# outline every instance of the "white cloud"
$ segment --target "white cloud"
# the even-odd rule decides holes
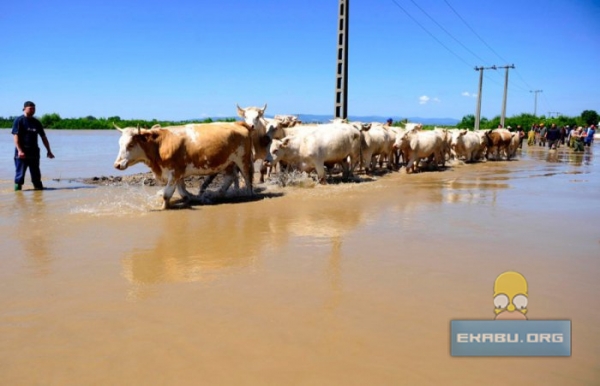
[[[429,103],[430,102],[435,102],[439,103],[440,101],[440,99],[436,97],[432,98],[428,97],[430,96],[422,95],[424,96],[419,97],[419,104],[424,105]]]
[[[464,92],[462,92],[461,95],[467,97],[475,97],[473,98],[477,97],[477,94],[475,93],[470,93],[466,91]]]

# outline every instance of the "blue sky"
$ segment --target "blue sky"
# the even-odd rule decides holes
[[[34,100],[39,115],[56,112],[64,118],[85,116],[177,120],[215,116],[234,116],[236,103],[244,107],[268,104],[267,114],[333,114],[336,59],[338,0],[283,1],[279,0],[157,1],[153,0],[23,1],[3,1],[0,17],[0,46],[4,57],[0,65],[0,117],[20,115],[24,100]],[[538,115],[554,112],[575,116],[588,109],[600,111],[600,0],[507,0],[503,1],[439,0],[350,0],[349,95],[348,115],[373,115],[407,117],[449,117],[458,119],[475,112],[479,74],[473,67],[514,64],[517,69],[509,71],[507,116],[534,111],[534,90],[539,89],[537,109]],[[484,71],[481,115],[490,118],[501,113],[505,71]]]

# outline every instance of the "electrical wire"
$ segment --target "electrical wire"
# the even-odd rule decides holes
[[[457,58],[462,62],[468,66],[473,68],[473,66],[460,56],[448,47],[434,35],[427,29],[405,9],[395,0],[390,0],[399,8],[422,29],[431,37],[443,47]]]

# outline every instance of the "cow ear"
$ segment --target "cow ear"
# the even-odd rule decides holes
[[[281,142],[281,146],[283,147],[287,147],[289,143],[290,139],[291,138],[288,137],[284,138]]]
[[[237,111],[238,116],[243,118],[245,113],[245,110],[240,107],[238,103],[237,105],[236,103]]]

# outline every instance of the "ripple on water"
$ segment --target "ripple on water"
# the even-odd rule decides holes
[[[122,186],[117,188],[111,187],[104,187],[97,189],[92,197],[83,197],[79,200],[75,200],[70,209],[70,214],[85,214],[97,216],[126,216],[134,214],[144,214],[156,209],[160,209],[161,203],[160,197],[153,191],[149,191],[148,188],[129,186]]]

